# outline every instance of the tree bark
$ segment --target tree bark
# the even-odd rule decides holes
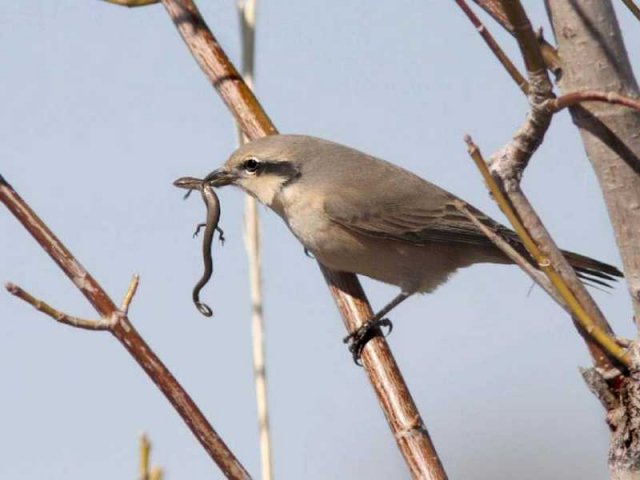
[[[640,243],[638,237],[640,226],[640,114],[621,106],[594,102],[571,108],[571,115],[580,132],[586,152],[598,177],[615,234],[632,300],[636,321],[640,321]],[[614,92],[633,97],[638,97],[638,86],[633,75],[618,23],[610,0],[547,0],[547,6],[557,42],[562,65],[562,75],[558,83],[563,94],[586,89]]]
[[[622,260],[635,315],[636,324],[640,324],[640,113],[618,105],[588,102],[570,109],[573,120],[579,130],[588,157],[596,173],[607,207]],[[613,7],[609,0],[545,0],[557,43],[562,67],[559,83],[562,94],[589,89],[617,93],[638,98],[638,86],[633,74]],[[610,478],[618,480],[640,479],[640,387],[638,371],[638,343],[632,347],[633,368],[618,385],[607,384],[605,375],[591,369],[598,381],[587,381],[591,389],[600,399],[607,410],[607,419],[611,432],[609,455]]]

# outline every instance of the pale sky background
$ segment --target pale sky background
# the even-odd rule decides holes
[[[251,473],[260,476],[251,360],[248,285],[241,226],[243,195],[228,188],[221,191],[226,246],[215,250],[216,274],[201,296],[217,313],[213,319],[202,318],[191,302],[191,289],[201,274],[200,242],[190,237],[195,224],[204,218],[204,207],[197,195],[185,202],[171,181],[182,175],[202,176],[222,163],[235,147],[235,131],[227,111],[196,65],[161,5],[131,11],[96,1],[33,0],[0,2],[0,171],[119,303],[133,272],[141,274],[141,285],[129,316]],[[471,133],[487,155],[503,144],[522,120],[528,106],[453,1],[259,1],[257,45],[257,93],[281,132],[311,134],[341,142],[392,161],[451,190],[502,221],[466,152],[462,135]],[[569,319],[514,266],[478,266],[461,272],[435,294],[410,300],[391,315],[396,327],[389,341],[451,479],[604,479],[608,436],[601,407],[583,384],[576,367],[589,365],[589,358]],[[153,460],[165,469],[168,479],[222,478],[220,473],[161,394],[112,337],[58,325],[15,298],[0,291],[0,479],[135,479],[138,433],[145,429],[154,443]],[[318,270],[277,216],[263,209],[268,374],[276,479],[405,478],[409,476],[362,369],[355,367],[341,341],[345,330]],[[526,174],[525,189],[559,243],[564,247],[620,265],[597,184],[567,113],[558,115]],[[71,314],[94,318],[89,304],[6,210],[0,213],[0,280],[13,282]],[[234,2],[199,1],[207,21],[233,60],[239,57],[239,34]],[[626,289],[620,284],[611,293],[593,292],[619,335],[634,335]],[[628,47],[640,44],[640,24],[616,1]],[[365,279],[364,286],[375,309],[385,304],[397,290]],[[533,23],[550,32],[541,2],[526,1]],[[515,42],[487,19],[503,46],[516,58]]]

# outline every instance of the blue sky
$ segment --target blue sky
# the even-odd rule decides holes
[[[171,181],[182,175],[202,176],[222,163],[235,147],[235,132],[229,114],[192,59],[161,5],[131,11],[97,1],[1,2],[0,171],[118,302],[134,272],[141,274],[141,285],[130,314],[133,322],[190,393],[248,469],[257,477],[259,468],[251,360],[247,269],[241,230],[243,196],[228,188],[220,193],[227,244],[215,251],[216,274],[201,296],[217,313],[207,320],[192,307],[190,292],[201,273],[200,245],[190,235],[205,213],[197,195],[185,202]],[[487,155],[503,144],[525,116],[526,102],[453,2],[406,0],[391,2],[259,2],[257,45],[257,94],[281,132],[310,134],[341,142],[396,163],[452,191],[498,219],[502,219],[467,155],[462,135],[470,132]],[[450,477],[482,479],[603,478],[606,474],[607,431],[601,408],[582,383],[576,368],[590,360],[568,317],[513,266],[478,266],[462,271],[434,294],[409,300],[391,315],[396,327],[389,340]],[[147,431],[154,444],[154,460],[165,468],[168,479],[222,477],[166,401],[112,337],[61,327],[7,294],[0,294],[0,378],[2,386],[0,479],[130,478],[136,473],[137,433]],[[353,365],[341,340],[345,331],[318,269],[276,215],[262,209],[268,375],[276,478],[401,478],[408,475],[363,371]],[[597,184],[567,113],[558,115],[526,174],[524,187],[559,244],[569,249],[620,265]],[[91,318],[94,311],[7,211],[0,216],[0,270],[2,282],[12,281],[64,311]],[[199,2],[206,19],[232,59],[239,59],[238,27],[234,3]],[[634,335],[630,307],[623,284],[611,292],[592,292],[620,335]],[[396,289],[364,279],[363,284],[375,309],[385,304]],[[617,8],[628,46],[638,45],[640,25],[621,7]],[[534,22],[549,31],[541,2],[525,2]],[[489,26],[514,59],[518,59],[513,40],[488,20]]]

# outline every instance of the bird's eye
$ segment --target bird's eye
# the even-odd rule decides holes
[[[250,159],[245,160],[243,164],[243,166],[244,170],[248,173],[254,173],[259,169],[260,163],[257,159],[253,158],[248,158]]]

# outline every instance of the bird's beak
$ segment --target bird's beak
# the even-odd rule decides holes
[[[203,181],[207,183],[213,187],[220,187],[232,184],[235,180],[235,176],[230,172],[221,167],[215,170],[206,176]]]

